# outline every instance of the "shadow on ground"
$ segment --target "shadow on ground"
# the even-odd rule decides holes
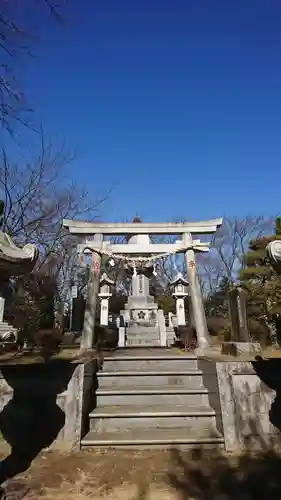
[[[13,397],[6,405],[0,415],[0,430],[3,438],[11,447],[10,455],[3,460],[0,467],[0,484],[20,473],[26,471],[35,457],[45,448],[49,447],[56,438],[63,427],[65,422],[65,415],[62,409],[57,405],[57,396],[66,389],[75,368],[69,361],[53,360],[46,363],[26,365],[8,366],[1,366],[2,375],[8,384],[13,390]]]
[[[261,389],[265,392],[273,388],[276,394],[269,411],[269,420],[276,429],[276,434],[270,435],[265,435],[258,416],[260,412],[259,401],[257,397],[257,404],[252,409],[249,397],[249,408],[243,408],[245,419],[247,414],[251,413],[252,417],[248,419],[248,436],[244,436],[244,451],[236,455],[228,455],[222,450],[194,449],[187,453],[176,450],[172,450],[168,478],[168,482],[182,500],[255,500],[274,500],[281,499],[281,469],[280,436],[278,432],[281,428],[281,359],[264,360],[260,359],[252,363],[254,370],[262,382]]]
[[[253,454],[246,452],[237,457],[225,456],[221,451],[211,452],[203,448],[194,450],[187,455],[177,450],[172,452],[170,469],[168,476],[169,483],[178,493],[181,500],[242,500],[246,499],[265,500],[276,500],[281,498],[281,457],[274,451],[267,449],[262,450]]]

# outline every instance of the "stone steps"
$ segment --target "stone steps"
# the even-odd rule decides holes
[[[199,435],[196,429],[187,429],[186,427],[182,428],[164,429],[158,428],[126,431],[122,432],[106,432],[99,434],[91,430],[81,442],[81,447],[132,448],[168,448],[176,446],[185,446],[189,447],[207,445],[212,447],[223,446],[224,441],[220,433],[214,429],[211,432],[207,429]]]
[[[152,371],[134,372],[125,371],[115,372],[101,372],[99,375],[99,389],[114,388],[118,385],[123,387],[129,384],[135,387],[146,386],[151,386],[152,382],[152,378],[155,386],[160,387],[166,386],[172,388],[193,388],[201,387],[202,383],[202,372],[198,370],[191,370],[183,372],[169,372],[163,371],[156,373]],[[118,382],[116,381],[116,377],[118,377]]]
[[[136,406],[120,406],[111,407],[100,407],[90,414],[91,424],[91,430],[98,433],[109,432],[120,432],[137,429],[152,429],[159,428],[168,430],[175,427],[181,428],[192,429],[197,422],[200,416],[200,428],[215,428],[215,412],[211,407],[181,406],[169,406],[165,405],[159,406],[153,406],[145,408]]]
[[[210,407],[208,390],[204,387],[202,373],[197,366],[197,358],[193,355],[173,353],[167,349],[129,349],[116,352],[113,356],[104,358],[102,369],[98,374],[98,388],[96,392],[96,409],[90,413],[90,431],[81,442],[81,447],[166,447],[178,445],[189,446],[206,444],[212,446],[222,445],[223,439],[216,427],[216,418],[215,411]]]
[[[150,388],[144,387],[125,387],[118,389],[109,389],[105,390],[99,389],[96,392],[98,406],[124,405],[151,406],[156,404],[160,405],[164,404],[171,405],[187,404],[194,405],[203,405],[208,404],[208,391],[204,387],[196,389],[174,389],[151,387]]]
[[[134,353],[133,349],[129,349],[130,355],[118,354],[114,357],[105,357],[103,362],[107,372],[133,371],[138,373],[140,371],[152,371],[152,367],[154,372],[162,371],[177,372],[177,371],[182,372],[189,370],[197,369],[197,359],[195,356],[182,354],[176,355],[167,355],[165,350],[162,356],[158,354],[160,349],[155,349],[155,355],[152,354],[154,350],[153,348],[146,357],[139,353],[139,349],[136,348],[136,354],[132,355]]]

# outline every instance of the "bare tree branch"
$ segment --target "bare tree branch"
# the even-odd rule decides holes
[[[65,289],[65,284],[71,281],[76,272],[77,264],[76,248],[77,242],[62,226],[62,218],[82,218],[93,219],[97,217],[99,209],[107,197],[108,193],[96,200],[91,199],[86,190],[67,177],[67,168],[74,157],[62,149],[55,149],[52,143],[42,136],[41,140],[40,151],[33,161],[21,165],[13,164],[8,158],[6,152],[2,149],[0,160],[0,196],[5,202],[5,208],[3,220],[3,229],[21,246],[28,242],[33,243],[39,248],[40,254],[37,271],[45,269],[57,278],[61,285],[61,290]]]
[[[27,104],[24,91],[19,83],[17,75],[20,63],[23,57],[30,55],[30,50],[35,41],[36,37],[32,23],[30,13],[40,13],[41,17],[45,20],[49,13],[57,21],[62,21],[61,9],[66,0],[59,0],[59,4],[49,0],[2,0],[0,7],[0,52],[1,56],[0,67],[0,121],[3,128],[13,135],[13,129],[16,124],[30,125],[28,118],[31,110]]]
[[[242,219],[234,217],[225,218],[222,226],[214,236],[212,242],[209,254],[198,255],[198,268],[201,280],[204,284],[204,288],[205,294],[209,294],[215,291],[223,278],[227,278],[230,283],[234,283],[237,279],[238,273],[245,264],[243,258],[248,248],[250,240],[264,234],[271,233],[273,229],[275,217],[247,216]]]

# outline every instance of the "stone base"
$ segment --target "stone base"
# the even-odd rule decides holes
[[[223,342],[222,345],[221,350],[221,354],[226,355],[231,355],[236,357],[240,355],[250,354],[251,355],[259,354],[261,350],[261,345],[257,342],[254,343],[250,342]]]

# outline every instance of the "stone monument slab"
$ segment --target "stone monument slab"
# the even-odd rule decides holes
[[[250,336],[248,327],[247,304],[247,293],[240,287],[235,287],[228,292],[229,310],[229,316],[231,324],[231,341],[238,342],[250,342]]]

